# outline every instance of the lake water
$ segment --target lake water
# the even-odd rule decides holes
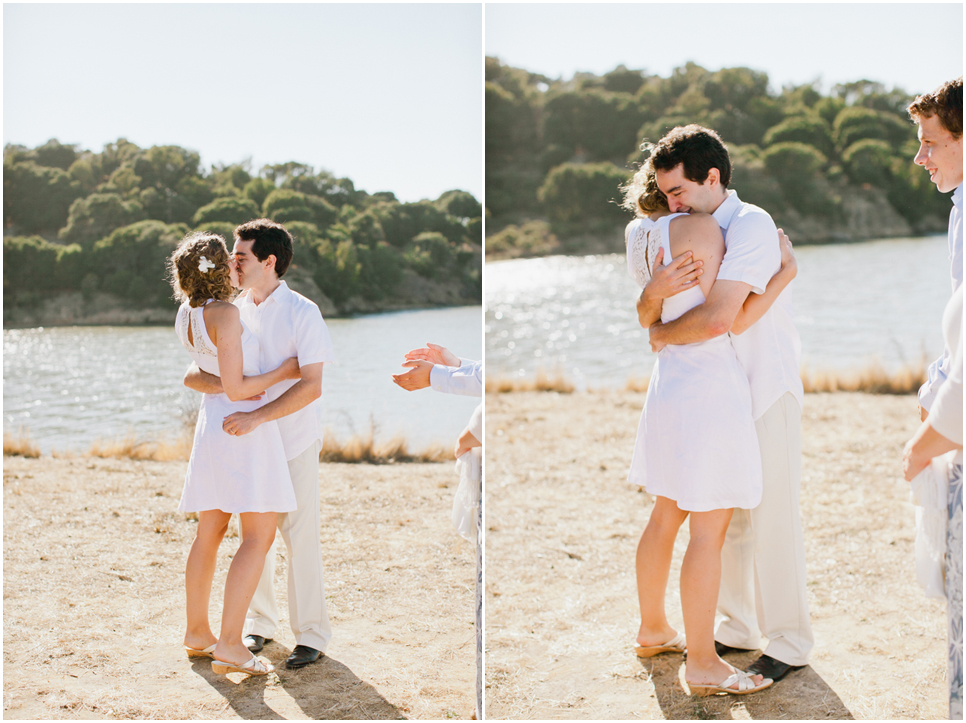
[[[73,327],[3,330],[4,431],[15,433],[23,426],[46,453],[51,449],[85,451],[95,439],[112,439],[134,433],[141,441],[180,434],[187,411],[196,407],[201,396],[183,387],[182,377],[191,359],[176,337],[172,327]],[[401,434],[415,451],[435,442],[454,443],[480,399],[426,391],[406,392],[392,382],[390,375],[400,371],[404,353],[429,341],[441,344],[464,358],[479,359],[482,351],[481,310],[479,306],[400,312],[326,321],[338,360],[325,366],[323,382],[323,422],[338,438],[367,433],[372,421],[379,441]]]
[[[558,256],[534,259],[488,262],[485,267],[485,324],[487,377],[532,377],[539,369],[562,372],[580,387],[620,387],[631,377],[648,377],[656,359],[636,316],[635,301],[640,291],[627,272],[624,255]],[[943,351],[940,317],[951,292],[947,239],[944,235],[911,239],[893,239],[840,245],[806,246],[795,249],[800,271],[792,287],[796,324],[802,340],[803,361],[812,370],[848,371],[877,360],[889,371],[924,357],[931,361]]]

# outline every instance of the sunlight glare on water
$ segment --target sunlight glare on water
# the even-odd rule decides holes
[[[556,256],[534,259],[488,262],[486,266],[485,331],[488,378],[534,376],[538,370],[563,372],[580,387],[621,387],[629,378],[648,377],[656,357],[650,350],[646,333],[639,325],[634,302],[640,291],[628,274],[623,254],[591,256]],[[889,371],[922,358],[933,359],[942,352],[941,314],[951,292],[947,239],[943,236],[797,248],[799,273],[793,285],[795,321],[802,339],[803,360],[810,368],[845,372],[879,360]]]
[[[200,395],[183,388],[182,379],[190,360],[171,327],[64,327],[3,330],[4,397],[4,431],[15,434],[23,427],[46,454],[51,449],[85,451],[95,439],[113,439],[133,433],[140,441],[180,435],[186,413],[197,405]],[[323,382],[323,422],[340,438],[367,433],[372,423],[378,441],[400,434],[414,451],[434,442],[455,442],[480,399],[440,394],[428,389],[409,393],[392,384],[391,374],[401,372],[404,352],[433,340],[467,359],[479,359],[483,348],[480,332],[480,306],[400,312],[327,321],[338,361],[325,366]]]

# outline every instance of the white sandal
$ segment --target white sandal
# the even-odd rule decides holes
[[[189,658],[214,658],[213,654],[217,644],[216,642],[203,649],[199,649],[193,648],[187,645],[183,645]]]
[[[244,665],[239,665],[218,660],[212,656],[212,671],[217,674],[226,674],[232,672],[239,672],[254,676],[265,675],[274,671],[274,667],[270,664],[264,662],[253,655]]]
[[[641,658],[648,658],[659,654],[671,652],[678,653],[683,653],[686,649],[686,637],[682,634],[678,633],[673,638],[662,645],[654,646],[642,646],[636,645],[635,650],[636,655]]]
[[[722,693],[741,695],[757,692],[772,685],[773,680],[766,678],[760,684],[756,686],[749,673],[734,668],[734,672],[719,684],[699,684],[687,682],[693,696],[702,697]],[[736,683],[738,685],[737,689],[730,687]]]

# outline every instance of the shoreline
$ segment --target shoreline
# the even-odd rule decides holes
[[[4,331],[52,328],[83,327],[144,327],[153,328],[171,326],[177,311],[176,307],[169,310],[154,308],[97,313],[78,319],[67,319],[58,311],[51,311],[49,315],[44,317],[28,317],[30,322],[9,321],[5,313],[3,327]],[[346,314],[329,313],[324,316],[328,319],[350,320],[387,314],[482,306],[482,302],[468,299],[467,303],[430,305],[393,305],[377,310],[367,310]],[[74,299],[59,300],[69,306]],[[46,303],[56,304],[59,298],[55,297]]]

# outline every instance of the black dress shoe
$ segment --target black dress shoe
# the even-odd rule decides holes
[[[292,653],[286,660],[286,667],[289,669],[296,669],[301,668],[323,657],[323,652],[304,645],[296,645]]]
[[[243,642],[253,655],[259,653],[264,647],[268,643],[272,642],[272,639],[263,637],[263,636],[253,634],[246,636],[243,640]]]
[[[752,652],[753,649],[746,649],[727,645],[718,641],[714,643],[716,654],[720,657],[733,653],[741,653]]]
[[[776,682],[782,679],[790,672],[804,668],[805,666],[792,666],[776,659],[766,654],[763,654],[747,668],[746,672],[751,675],[759,674],[765,678],[769,678]]]

